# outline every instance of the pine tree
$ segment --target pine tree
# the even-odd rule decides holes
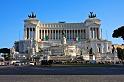
[[[119,28],[114,30],[112,36],[113,38],[117,38],[121,37],[124,41],[124,26],[123,26],[119,27]]]

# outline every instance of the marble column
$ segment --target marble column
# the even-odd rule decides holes
[[[94,28],[94,39],[96,39],[96,28]]]
[[[71,39],[73,42],[73,30],[71,30]]]
[[[31,28],[29,28],[29,39],[31,39]]]
[[[53,28],[51,31],[51,40],[53,40]]]
[[[75,31],[77,31],[77,35],[75,35],[79,38],[78,34],[78,30]]]
[[[32,27],[32,39],[34,39],[34,32]]]
[[[92,28],[92,37],[94,40],[94,28]]]
[[[31,28],[31,39],[33,39],[33,28]]]
[[[70,29],[67,31],[69,32],[69,36],[68,38],[70,41],[70,36],[71,38],[70,33]]]
[[[94,38],[92,36],[92,28],[90,28],[90,38]]]
[[[39,30],[39,39],[41,39],[41,30]]]
[[[83,32],[82,31],[83,35],[83,40],[85,36],[84,32],[84,29],[82,30]]]
[[[44,41],[44,28],[42,31],[42,38]]]
[[[36,27],[35,30],[35,40],[38,41],[39,39],[37,38],[39,38],[37,34],[38,34],[39,30],[38,31]]]
[[[97,39],[97,28],[95,28],[95,39]]]
[[[96,39],[96,28],[94,28],[94,39]]]
[[[80,30],[80,41],[81,39],[81,28]]]
[[[84,28],[84,39],[86,39],[86,30]]]
[[[84,37],[84,31],[85,30],[81,29],[81,39],[85,38]]]
[[[60,36],[59,31],[60,30],[56,30],[58,31],[58,35],[57,40],[59,40],[59,34]]]
[[[74,32],[74,38],[76,38],[75,33],[75,28],[73,32]]]
[[[93,40],[93,28],[91,28],[91,37]]]
[[[51,41],[51,28],[49,31],[49,38]]]
[[[56,40],[56,28],[54,31],[54,40]]]
[[[42,34],[42,28],[41,30],[41,36],[40,34],[41,37],[41,41],[43,39]]]
[[[66,36],[65,36],[67,40],[67,29],[66,31],[65,29],[65,34]]]
[[[56,40],[58,40],[58,30],[56,28]]]
[[[97,39],[101,38],[98,36],[100,35],[99,28],[97,28]]]
[[[44,35],[43,39],[45,39],[45,28],[44,31]]]
[[[26,29],[24,27],[24,37],[23,35],[25,41],[26,37]]]
[[[79,31],[77,29],[77,36],[79,40]]]

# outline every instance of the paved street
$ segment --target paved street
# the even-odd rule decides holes
[[[23,66],[8,66],[6,67],[0,67],[0,75],[124,75],[124,68],[123,66],[117,67],[39,67]]]
[[[123,66],[115,67],[117,66],[113,67],[39,67],[23,66],[1,66],[0,69],[0,82],[124,82],[124,68]]]
[[[124,75],[3,75],[5,76],[1,75],[0,78],[0,82],[124,82]]]

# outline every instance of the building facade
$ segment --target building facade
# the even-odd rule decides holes
[[[48,39],[50,41],[55,43],[56,42],[61,42],[62,36],[63,33],[67,40],[67,41],[71,42],[75,40],[77,38],[81,41],[87,40],[88,39],[92,39],[97,40],[101,38],[100,29],[100,20],[95,17],[89,18],[83,23],[84,22],[78,23],[68,23],[64,22],[54,23],[46,23],[46,24],[41,22],[33,16],[29,17],[28,19],[24,20],[24,38],[25,40],[29,39],[33,39],[39,42],[42,41],[46,41]]]
[[[44,23],[40,21],[37,19],[35,14],[33,13],[30,15],[28,15],[28,18],[24,20],[24,34],[23,47],[21,46],[19,46],[21,51],[26,51],[30,49],[28,48],[34,48],[35,50],[35,52],[39,52],[39,49],[45,49],[56,46],[61,46],[63,45],[67,47],[65,48],[61,48],[65,50],[64,54],[65,53],[66,55],[71,54],[72,54],[72,56],[80,55],[84,55],[84,58],[87,60],[91,58],[91,59],[96,60],[96,58],[101,60],[102,54],[111,53],[112,51],[112,45],[111,41],[106,40],[102,39],[102,35],[100,26],[101,24],[101,20],[96,17],[96,14],[93,14],[93,12],[90,12],[90,14],[88,18],[83,23],[82,21],[79,23],[68,23],[64,22],[52,23]],[[92,53],[92,56],[86,56],[90,54],[91,55]],[[73,52],[73,55],[71,51],[74,51],[75,51],[75,53]],[[26,42],[28,42],[29,45],[28,46]],[[73,49],[71,50],[71,47],[73,47]],[[54,51],[56,50],[52,51],[51,52],[56,52]],[[68,49],[66,48],[70,48],[70,50]],[[53,50],[53,48],[50,49]],[[77,49],[79,51],[76,51]],[[22,42],[21,40],[20,42]],[[54,54],[56,53],[52,53]],[[21,50],[22,49],[24,50]]]

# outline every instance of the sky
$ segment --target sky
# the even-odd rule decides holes
[[[4,47],[10,48],[13,46],[15,41],[22,40],[24,35],[23,36],[24,23],[24,19],[26,19],[29,13],[30,14],[31,12],[35,12],[39,20],[44,23],[48,23],[61,21],[72,22],[84,22],[88,17],[89,12],[94,12],[97,16],[97,18],[101,20],[101,24],[102,32],[103,39],[108,39],[106,40],[112,41],[113,44],[123,44],[123,40],[120,38],[112,38],[112,35],[113,31],[123,25],[124,25],[124,0],[1,0],[0,3],[0,44],[0,48],[6,48]]]

